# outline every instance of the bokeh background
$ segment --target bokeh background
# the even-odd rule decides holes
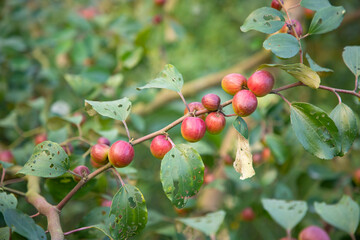
[[[51,141],[61,142],[77,133],[71,125],[52,121],[54,116],[72,116],[76,113],[84,114],[86,120],[82,128],[85,135],[94,142],[101,134],[113,141],[126,138],[122,124],[100,116],[89,117],[84,110],[84,99],[106,101],[129,97],[133,105],[133,110],[128,122],[132,135],[136,138],[162,128],[183,114],[184,106],[178,97],[167,91],[153,89],[138,91],[137,87],[144,85],[156,76],[168,62],[173,64],[183,75],[185,81],[184,94],[188,102],[198,101],[207,93],[217,93],[224,102],[232,97],[221,90],[220,79],[228,73],[237,72],[249,77],[261,63],[294,63],[299,61],[297,57],[284,61],[261,48],[267,36],[256,32],[242,33],[239,28],[251,11],[263,6],[270,6],[271,1],[217,0],[168,0],[164,6],[158,6],[151,0],[56,1],[16,0],[0,1],[0,149],[11,149],[18,164],[25,164],[35,145],[33,135],[46,132]],[[227,161],[235,156],[235,136],[232,127],[233,118],[227,118],[228,125],[222,134],[214,136],[207,134],[201,142],[192,145],[200,152],[207,167],[208,183],[204,185],[197,197],[190,199],[185,211],[176,211],[164,194],[159,178],[160,161],[151,156],[148,142],[135,147],[136,155],[134,162],[125,174],[127,181],[135,183],[144,195],[149,211],[149,222],[146,229],[135,239],[205,239],[204,235],[173,223],[176,217],[196,216],[221,209],[226,210],[226,217],[219,234],[218,239],[279,239],[287,234],[267,215],[261,204],[261,198],[306,200],[311,205],[315,201],[337,202],[343,194],[350,194],[358,203],[360,199],[359,188],[352,180],[353,170],[360,166],[360,140],[356,140],[352,149],[346,156],[327,161],[318,159],[305,152],[295,137],[290,124],[288,107],[278,96],[269,96],[262,99],[258,110],[246,120],[248,124],[256,174],[253,178],[242,181]],[[333,74],[322,75],[322,84],[347,89],[353,89],[354,76],[346,67],[341,56],[344,46],[360,44],[360,2],[356,0],[339,1],[330,1],[334,5],[343,5],[347,12],[343,24],[336,30],[325,35],[311,36],[304,41],[305,51],[320,65],[334,70]],[[112,174],[105,174],[91,183],[66,206],[61,215],[64,232],[85,224],[81,219],[100,204],[103,199],[110,199],[117,190],[117,184]],[[329,112],[337,105],[337,98],[327,91],[317,90],[301,87],[284,92],[289,100],[309,102]],[[43,180],[43,194],[52,203],[56,203],[70,190],[74,183],[68,178]],[[304,219],[292,232],[295,237],[302,228],[312,224],[326,227],[333,239],[349,239],[345,234],[326,225],[311,207]],[[89,160],[81,158],[87,147],[75,142],[72,165],[85,164],[90,167]],[[101,233],[93,230],[70,235],[67,239],[102,239]],[[296,81],[291,76],[281,72],[272,71],[276,78],[276,87]],[[295,10],[306,32],[311,20],[300,7]],[[355,113],[359,114],[359,100],[343,95],[343,101],[353,109]],[[257,216],[251,221],[244,221],[241,211],[250,206]],[[183,142],[178,126],[169,132],[175,144]],[[35,212],[23,199],[19,199],[22,210],[30,214]],[[39,224],[46,227],[46,218],[38,217]],[[19,189],[25,189],[25,184],[20,183],[15,186]],[[226,107],[225,112],[232,113],[231,107]],[[0,226],[5,225],[1,217]]]

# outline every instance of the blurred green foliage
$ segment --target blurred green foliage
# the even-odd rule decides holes
[[[47,123],[50,118],[56,116],[72,116],[76,112],[84,113],[84,99],[103,101],[129,97],[133,105],[152,102],[159,90],[136,91],[136,87],[145,85],[168,63],[174,64],[183,75],[185,83],[193,79],[228,68],[261,50],[265,35],[253,32],[243,33],[238,29],[250,12],[259,7],[270,5],[270,1],[198,0],[169,0],[164,8],[156,6],[149,0],[58,1],[22,0],[0,1],[0,133],[0,148],[5,149],[10,147],[18,164],[23,165],[28,159],[35,145],[33,139],[35,132],[47,132],[49,140],[60,142],[77,134],[77,129],[69,123],[53,129]],[[268,96],[260,101],[260,108],[248,119],[250,142],[254,153],[260,153],[269,146],[272,153],[268,159],[255,167],[256,176],[241,182],[238,175],[230,165],[225,167],[225,179],[220,178],[202,188],[200,192],[215,188],[222,197],[221,209],[225,210],[226,216],[218,239],[278,239],[286,233],[272,220],[261,204],[261,198],[295,199],[308,201],[309,210],[303,221],[295,227],[292,235],[296,236],[301,229],[311,224],[322,225],[320,217],[315,212],[313,206],[314,201],[337,202],[343,194],[350,194],[356,202],[360,201],[359,187],[352,182],[351,177],[353,170],[360,166],[360,142],[358,137],[348,155],[328,161],[321,160],[305,152],[297,140],[289,124],[289,109],[277,96]],[[148,142],[135,147],[135,159],[131,173],[125,173],[129,182],[135,181],[144,196],[149,213],[149,224],[138,239],[182,239],[186,236],[205,238],[197,233],[176,233],[172,219],[179,216],[163,192],[159,177],[160,161],[151,156]],[[325,35],[312,36],[304,41],[305,51],[321,66],[333,69],[335,73],[322,76],[322,84],[352,90],[354,78],[340,57],[344,46],[360,44],[360,30],[359,19]],[[61,215],[64,232],[83,226],[80,220],[90,211],[100,205],[101,199],[111,199],[118,189],[117,183],[111,174],[106,173],[90,184],[88,193],[80,192],[63,210]],[[129,128],[139,137],[165,126],[182,115],[184,107],[180,100],[166,104],[147,116],[130,114]],[[113,141],[125,138],[122,125],[98,115],[91,117],[86,114],[86,121],[82,127],[84,134],[94,143],[101,134]],[[283,94],[291,100],[309,102],[322,108],[329,113],[336,105],[338,99],[329,92],[296,87]],[[219,155],[219,149],[234,118],[229,118],[227,126],[223,133],[217,136],[207,134],[201,143],[191,144],[198,150],[210,172],[216,171]],[[42,192],[48,201],[56,205],[58,199],[69,191],[68,187],[58,188],[59,184],[52,180],[46,180]],[[204,213],[203,204],[214,199],[189,199],[187,211],[180,216],[197,216]],[[89,159],[80,158],[88,147],[78,142],[74,142],[75,149],[70,161],[73,166],[84,164],[90,166]],[[199,91],[196,96],[191,96],[187,101],[200,101],[203,95],[210,92],[218,94],[223,101],[231,99],[221,90],[220,86]],[[333,5],[344,5],[348,15],[360,8],[359,0],[338,1],[332,1]],[[68,239],[80,239],[103,238],[102,233],[91,230],[70,235]],[[240,211],[249,206],[254,209],[256,216],[254,221],[248,222],[241,220]],[[277,87],[294,81],[285,73],[274,71]],[[359,100],[344,94],[343,100],[359,115]],[[169,132],[175,144],[183,142],[178,126]],[[331,239],[349,239],[346,234],[337,230],[330,230]],[[34,214],[23,198],[18,198],[19,208],[30,214]],[[16,183],[15,188],[26,191],[26,183]],[[40,217],[37,222],[46,230],[46,219]],[[156,24],[153,18],[158,15],[162,17],[162,23]],[[311,20],[303,18],[304,29],[308,28]],[[273,56],[271,62],[278,63],[285,62]],[[229,154],[234,157],[235,149],[230,146]],[[295,57],[287,62],[297,62],[299,58]],[[228,107],[224,111],[231,114],[232,108]],[[0,227],[5,224],[0,217]],[[251,72],[245,72],[244,76],[250,76]]]

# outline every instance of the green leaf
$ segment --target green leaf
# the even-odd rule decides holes
[[[24,166],[18,173],[42,177],[57,177],[63,175],[69,168],[69,158],[68,156],[60,145],[54,142],[48,141],[44,141],[36,146],[31,157]]]
[[[103,116],[110,117],[110,118],[122,121],[126,120],[131,110],[131,103],[127,97],[113,101],[105,101],[101,102],[99,101],[95,101],[85,100],[86,109],[89,115],[91,116],[95,115],[95,111],[101,115]]]
[[[342,149],[342,154],[344,154],[349,150],[352,145],[358,134],[358,127],[356,117],[354,113],[350,107],[343,103],[339,103],[333,110],[329,115],[332,120],[333,120],[339,131],[339,133]]]
[[[302,219],[305,215],[308,209],[307,205],[305,201],[289,201],[273,199],[262,199],[262,204],[265,209],[276,222],[286,230],[290,230],[294,228]]]
[[[148,215],[146,206],[144,198],[142,194],[139,189],[134,186],[128,184],[124,184],[118,191],[113,198],[111,207],[110,212],[110,216],[111,220],[110,229],[111,236],[115,239],[127,239],[137,234],[144,229],[147,222]]]
[[[154,79],[149,83],[142,87],[137,88],[137,90],[141,90],[147,88],[163,88],[179,92],[181,91],[183,84],[183,79],[182,75],[173,65],[169,64],[165,65],[164,70],[160,73],[158,77]]]
[[[29,216],[20,211],[16,209],[7,209],[4,213],[4,218],[7,225],[14,231],[24,237],[28,239],[39,239],[43,240],[47,239],[45,232],[40,226],[35,223],[33,219]]]
[[[345,13],[345,9],[341,6],[336,7],[332,6],[328,6],[330,7],[323,8],[317,11],[314,16],[310,25],[309,30],[309,34],[320,34],[332,31],[338,27],[342,21]]]
[[[285,71],[300,81],[304,84],[312,88],[317,89],[319,86],[321,81],[319,75],[314,71],[312,69],[301,63],[297,63],[295,64],[290,64],[286,65],[278,64],[265,64],[261,65],[258,69],[260,69],[268,67],[277,67]]]
[[[47,122],[47,125],[50,130],[57,130],[61,128],[65,125],[69,123],[76,125],[80,124],[82,120],[82,116],[63,117],[62,117],[57,116],[55,117],[49,118]]]
[[[16,198],[12,193],[8,194],[5,192],[0,192],[0,212],[3,213],[7,209],[16,209],[17,203],[18,203]]]
[[[110,220],[114,218],[109,218],[110,207],[106,207],[102,206],[101,207],[97,207],[91,210],[82,220],[79,225],[82,226],[88,226],[95,229],[99,230],[109,237],[111,239],[112,239],[109,226],[110,226]]]
[[[308,167],[307,172],[309,176],[309,177],[315,180],[333,180],[337,179],[341,175],[339,172],[337,173],[333,171],[327,167],[323,165],[317,164],[312,164]]]
[[[15,111],[10,112],[5,118],[0,119],[0,127],[9,128],[13,128],[17,126],[17,115]]]
[[[250,30],[255,30],[264,33],[271,34],[279,30],[284,26],[285,20],[281,12],[275,9],[268,7],[262,7],[252,12],[246,19],[243,25],[240,27],[241,31],[246,32]]]
[[[172,148],[164,157],[161,163],[161,168],[160,177],[163,187],[164,191],[167,196],[172,202],[172,204],[178,208],[183,208],[186,204],[187,198],[194,196],[199,190],[202,185],[203,181],[204,171],[204,165],[200,156],[196,150],[187,145],[183,144],[179,144]]]
[[[263,46],[265,49],[270,50],[277,56],[281,58],[290,58],[296,55],[299,51],[299,44],[297,39],[293,36],[289,34],[282,33],[278,33],[269,37],[268,39],[264,41]]]
[[[234,120],[233,124],[234,128],[243,136],[247,139],[248,139],[248,127],[246,123],[243,119],[244,118],[238,117]]]
[[[288,158],[289,156],[289,149],[283,138],[274,134],[268,134],[265,139],[266,143],[269,147],[275,158],[275,159],[278,163],[279,164],[284,164]]]
[[[359,215],[360,213],[358,204],[349,197],[345,195],[341,199],[337,204],[329,205],[323,202],[322,203],[316,202],[314,204],[315,210],[321,217],[324,220],[330,224],[350,234],[354,234],[358,226],[359,222]]]
[[[126,51],[121,57],[122,62],[124,67],[130,69],[136,66],[140,61],[143,55],[143,48],[139,47],[136,48],[130,51]]]
[[[221,210],[216,212],[206,214],[206,215],[201,217],[185,218],[177,218],[176,220],[181,222],[187,225],[204,233],[209,236],[215,234],[219,229],[225,217],[225,212]]]
[[[333,70],[328,68],[325,68],[320,66],[312,60],[308,53],[306,53],[306,57],[310,66],[310,68],[316,72],[333,72]]]
[[[338,129],[332,119],[321,109],[310,104],[306,103],[292,103],[291,108],[291,123],[296,136],[305,149],[311,153],[319,158],[324,159],[331,159],[339,154],[340,150],[339,135]]]
[[[301,7],[302,5],[305,9],[306,8],[317,11],[318,10],[331,6],[331,5],[328,0],[302,0],[301,3]]]
[[[10,236],[10,231],[11,231],[9,227],[3,227],[1,228],[0,229],[0,240],[7,240],[11,239]]]
[[[354,75],[358,78],[360,74],[360,46],[348,46],[346,47],[345,47],[342,55],[343,57],[343,59],[348,68],[352,71]]]
[[[77,75],[66,74],[64,77],[67,82],[75,93],[78,95],[82,96],[86,96],[92,92],[98,84],[88,79],[81,76]]]

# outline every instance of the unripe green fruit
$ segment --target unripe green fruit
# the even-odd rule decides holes
[[[253,74],[251,76],[248,80],[248,87],[257,97],[261,97],[266,95],[271,92],[272,89],[274,85],[274,80],[273,76],[269,72],[262,70],[258,71],[257,71]]]
[[[188,105],[189,109],[190,107],[190,112],[198,111],[203,110],[206,108],[201,104],[203,103],[197,102],[193,102],[189,104]],[[198,117],[204,120],[205,120],[206,116],[205,114],[200,114],[202,115],[196,116]],[[187,108],[185,108],[184,113],[184,115],[188,113],[189,112]]]
[[[221,85],[224,91],[231,95],[234,95],[241,90],[247,87],[247,81],[245,77],[240,74],[234,73],[233,73],[225,76],[222,80]]]
[[[207,109],[211,111],[214,111],[218,109],[221,101],[219,96],[215,94],[206,94],[202,99],[202,105]]]
[[[298,240],[330,240],[330,238],[326,232],[321,228],[317,226],[309,226],[301,231],[298,238],[300,239]]]
[[[207,115],[205,122],[206,128],[206,130],[211,134],[219,134],[224,128],[226,124],[226,120],[224,114],[217,112],[213,112]]]
[[[249,115],[255,111],[257,107],[257,99],[256,97],[251,91],[247,90],[240,90],[234,97],[232,103],[234,112],[239,116],[244,117]]]
[[[88,168],[89,167],[87,167],[83,165],[79,165],[81,166],[77,166],[73,171],[75,173],[83,177],[88,176],[86,175],[90,174],[90,172]],[[81,178],[77,176],[73,176],[74,180],[77,182],[78,182],[82,179]]]
[[[205,135],[206,129],[205,123],[202,119],[195,117],[188,117],[184,119],[181,126],[181,133],[184,139],[190,142],[196,142],[200,140]]]
[[[134,151],[133,147],[130,143],[120,140],[116,142],[110,147],[110,148],[108,156],[109,160],[110,163],[115,167],[120,168],[125,167],[131,163],[134,157]]]
[[[95,144],[91,149],[91,158],[96,162],[103,165],[107,163],[108,161],[109,146],[104,144]]]
[[[162,135],[157,135],[152,141],[150,146],[150,150],[153,156],[159,159],[162,159],[166,154],[168,152],[172,149],[172,145],[170,141],[168,140],[166,136]]]

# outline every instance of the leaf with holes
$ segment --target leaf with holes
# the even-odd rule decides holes
[[[337,128],[333,120],[321,109],[317,107],[307,103],[292,103],[291,108],[291,123],[296,136],[300,142],[306,150],[319,158],[324,159],[331,159],[339,154],[341,150],[341,145],[339,137],[339,133]]]
[[[280,33],[271,36],[266,40],[264,41],[263,46],[265,49],[270,50],[277,56],[281,58],[290,58],[296,55],[299,51],[299,45],[297,39],[293,36],[289,34]]]
[[[185,218],[177,218],[176,220],[181,222],[187,225],[204,233],[209,236],[215,234],[219,229],[225,217],[225,212],[221,210],[216,212],[206,214],[206,215],[201,217]]]
[[[358,204],[349,197],[345,195],[341,199],[337,204],[329,205],[323,202],[322,203],[316,202],[314,203],[315,211],[320,215],[323,220],[336,227],[350,234],[354,234],[358,226],[359,222],[359,215],[360,213]]]
[[[139,189],[134,186],[128,184],[124,184],[118,191],[113,198],[112,203],[110,210],[109,216],[110,220],[110,230],[111,236],[115,239],[127,239],[137,234],[144,229],[147,222],[148,215],[144,197],[143,196]]]
[[[320,66],[315,62],[313,61],[309,55],[309,54],[306,53],[306,57],[310,66],[310,68],[316,72],[333,72],[333,70],[328,68],[325,68]]]
[[[126,119],[130,113],[131,109],[131,103],[127,97],[113,101],[95,101],[85,100],[85,104],[87,112],[91,116],[95,115],[95,111],[96,112],[103,116],[110,117],[110,118],[122,121],[126,120]]]
[[[0,228],[0,240],[7,240],[11,239],[10,236],[11,229],[8,227],[4,227]]]
[[[169,64],[165,65],[164,70],[154,79],[149,83],[142,87],[137,88],[137,90],[140,90],[148,88],[163,88],[171,90],[178,92],[180,92],[184,83],[182,75],[173,65]]]
[[[345,47],[342,55],[343,57],[343,59],[347,67],[352,71],[354,75],[358,78],[360,74],[360,46],[348,46],[346,47]]]
[[[233,124],[234,128],[243,136],[247,139],[248,139],[248,127],[246,123],[243,118],[242,118],[238,116],[234,121]]]
[[[281,12],[275,9],[267,7],[262,7],[252,12],[246,19],[243,25],[240,27],[241,31],[246,32],[250,30],[255,30],[264,33],[271,34],[279,30],[284,26],[285,20]]]
[[[289,201],[273,199],[262,199],[262,204],[264,208],[276,222],[286,230],[291,230],[302,220],[306,213],[308,208],[305,201]]]
[[[285,71],[300,81],[304,84],[312,88],[317,89],[319,86],[321,81],[319,75],[314,71],[312,69],[301,63],[298,63],[294,64],[290,64],[286,65],[278,64],[264,64],[257,68],[260,69],[268,67],[274,67],[279,68]]]
[[[70,166],[69,161],[69,157],[68,156],[60,145],[54,142],[48,141],[44,141],[36,146],[31,157],[24,166],[18,173],[42,177],[57,177],[63,175],[68,170]]]
[[[62,117],[56,116],[48,119],[47,123],[46,123],[48,128],[51,130],[57,130],[65,126],[65,125],[70,123],[76,125],[80,124],[82,120],[82,116],[63,117]]]
[[[204,171],[204,165],[200,156],[197,151],[188,145],[184,144],[178,144],[169,151],[164,157],[161,163],[161,168],[160,177],[164,191],[167,196],[172,202],[173,205],[178,208],[183,208],[186,204],[188,198],[194,196],[199,190],[202,185],[203,181]]]
[[[301,7],[302,5],[305,9],[306,8],[317,11],[323,8],[325,8],[331,6],[331,5],[328,0],[302,0],[301,3]]]
[[[24,237],[28,239],[36,239],[43,240],[47,239],[46,236],[45,231],[38,225],[37,225],[31,217],[16,209],[8,209],[3,213],[6,224],[14,231]]]
[[[339,103],[333,110],[329,115],[332,120],[333,120],[339,131],[339,133],[341,144],[342,150],[342,154],[344,154],[349,150],[352,145],[358,134],[358,129],[357,120],[355,115],[351,108],[346,105],[347,104]]]
[[[16,209],[17,203],[17,198],[12,194],[8,194],[5,192],[0,192],[0,212],[3,214],[6,209]]]
[[[320,34],[332,31],[338,27],[342,21],[345,13],[345,9],[341,6],[336,7],[332,6],[328,6],[330,7],[323,8],[317,11],[314,16],[310,25],[309,30],[309,34]]]

